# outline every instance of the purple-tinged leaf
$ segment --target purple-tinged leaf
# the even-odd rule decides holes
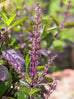
[[[22,72],[25,71],[25,67],[24,64],[25,66],[25,61],[23,56],[20,52],[19,50],[11,49],[3,51],[2,52],[2,53],[5,59],[9,61],[10,63],[14,65],[17,64],[18,66],[18,68],[19,66]]]
[[[9,79],[9,74],[8,69],[4,66],[0,66],[0,80],[3,81],[8,81]]]

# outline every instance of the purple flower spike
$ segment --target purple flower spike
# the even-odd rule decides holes
[[[50,87],[47,94],[47,97],[49,97],[56,88],[57,84],[57,79],[54,80],[54,81],[50,83]]]
[[[28,68],[32,71],[28,74],[30,74],[32,84],[33,86],[33,83],[37,82],[34,80],[35,76],[39,75],[38,74],[38,72],[37,68],[39,64],[38,60],[39,58],[40,53],[39,50],[40,47],[39,44],[41,40],[40,36],[39,38],[40,32],[39,31],[41,19],[40,20],[40,15],[41,11],[39,3],[36,4],[37,8],[34,10],[38,13],[36,13],[36,17],[34,18],[36,18],[34,28],[33,35],[35,36],[29,40],[33,43],[30,45],[30,46],[32,50],[29,51],[29,53],[31,56],[30,68]]]
[[[68,1],[67,9],[65,13],[65,16],[63,21],[60,25],[59,28],[60,26],[60,31],[62,31],[64,27],[64,25],[66,21],[68,14],[70,8],[71,0]]]

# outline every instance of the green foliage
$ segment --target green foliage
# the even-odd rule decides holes
[[[0,99],[1,97],[5,92],[7,88],[4,82],[0,81]]]
[[[0,4],[1,3],[5,1],[7,0],[0,0]]]
[[[12,81],[12,77],[11,72],[10,70],[9,76],[9,80],[7,84],[7,87],[11,87]]]
[[[29,54],[27,54],[25,59],[26,71],[27,73],[28,71],[29,64],[30,62],[30,58]]]
[[[24,73],[27,78],[28,82],[31,82],[31,78],[29,76],[27,72]]]
[[[38,71],[42,71],[45,67],[46,66],[38,66]]]

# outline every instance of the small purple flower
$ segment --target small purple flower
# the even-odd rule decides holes
[[[68,14],[70,7],[71,0],[68,1],[67,9],[65,13],[65,16],[63,22],[60,24],[59,29],[60,27],[60,31],[62,31],[64,27],[64,25],[66,21]]]

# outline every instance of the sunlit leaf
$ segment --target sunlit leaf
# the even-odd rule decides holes
[[[56,18],[57,17],[52,16],[51,17],[57,26],[59,26],[60,23],[59,22]]]
[[[21,23],[27,19],[27,17],[22,17],[24,18],[21,18],[17,20],[11,25],[10,29]]]
[[[40,71],[44,69],[46,67],[44,66],[38,66],[38,71]]]
[[[30,90],[30,95],[31,95],[41,90],[37,88],[35,88]]]
[[[48,28],[47,31],[51,31],[57,29],[59,27],[56,26],[54,27]]]
[[[7,0],[0,0],[0,4],[1,3],[5,1]]]
[[[6,23],[8,19],[5,13],[3,12],[2,11],[1,15],[4,22],[5,23]]]
[[[26,71],[27,73],[28,71],[28,67],[30,62],[30,58],[29,54],[27,54],[25,59]]]
[[[16,15],[15,13],[11,18],[6,21],[7,26],[9,26],[14,19]]]

